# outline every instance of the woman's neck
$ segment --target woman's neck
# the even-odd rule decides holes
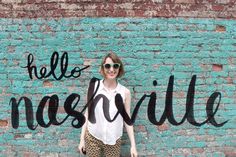
[[[116,88],[117,84],[117,80],[115,79],[104,79],[103,83],[106,88],[110,90],[112,90]]]

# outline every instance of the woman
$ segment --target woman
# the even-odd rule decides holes
[[[120,157],[121,138],[123,131],[123,124],[124,122],[130,141],[131,145],[130,152],[131,157],[137,157],[137,153],[135,141],[134,134],[133,126],[126,124],[120,114],[116,115],[117,111],[115,104],[115,95],[120,94],[123,100],[126,112],[130,115],[130,111],[131,95],[129,90],[118,82],[117,78],[121,77],[124,73],[124,67],[121,61],[115,53],[111,52],[105,56],[102,62],[100,72],[103,78],[99,83],[99,87],[95,96],[105,96],[107,99],[108,107],[107,111],[113,121],[108,121],[106,117],[106,111],[104,114],[104,107],[105,99],[99,99],[95,107],[94,114],[97,122],[92,122],[89,120],[88,109],[85,113],[86,121],[82,128],[80,140],[79,149],[80,153],[85,153],[90,157],[98,157],[102,155],[103,152],[106,157]],[[95,86],[98,84],[96,82]]]

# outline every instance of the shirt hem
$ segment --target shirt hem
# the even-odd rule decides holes
[[[116,139],[114,144],[112,142],[112,144],[104,142],[103,140],[97,137],[92,133],[89,131],[89,128],[88,131],[90,135],[91,135],[98,140],[100,140],[103,144],[107,145],[115,145],[117,142],[122,136],[122,134]]]

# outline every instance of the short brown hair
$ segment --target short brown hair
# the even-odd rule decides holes
[[[117,78],[119,78],[125,74],[123,73],[125,73],[123,64],[120,58],[113,52],[109,52],[103,59],[101,63],[101,66],[100,71],[101,75],[105,76],[104,75],[104,69],[103,65],[105,62],[107,58],[111,58],[114,63],[119,63],[120,65],[119,72],[117,76]]]

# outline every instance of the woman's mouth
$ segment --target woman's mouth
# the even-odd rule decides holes
[[[113,76],[116,74],[112,72],[108,72],[108,75]]]

